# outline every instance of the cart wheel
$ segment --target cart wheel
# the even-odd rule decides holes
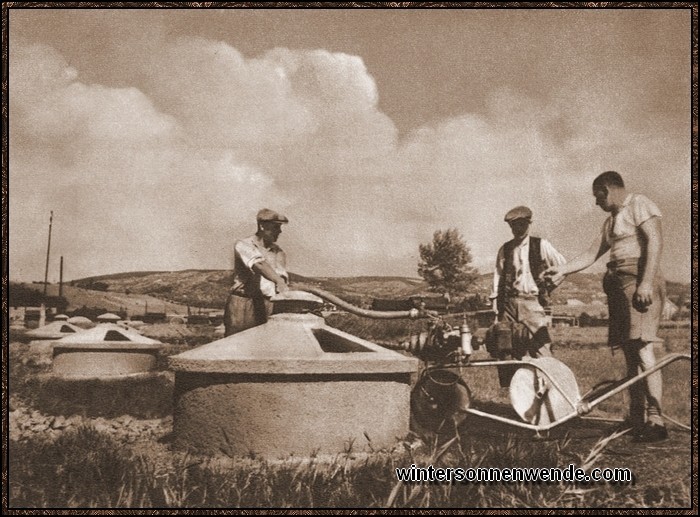
[[[447,369],[425,370],[413,389],[411,395],[411,410],[413,418],[420,428],[433,432],[452,432],[465,419],[466,411],[471,406],[471,394],[469,388],[459,375]]]
[[[545,425],[556,421],[575,411],[569,400],[576,404],[580,401],[580,395],[574,374],[565,364],[554,358],[545,357],[525,360],[533,365],[520,367],[513,375],[510,385],[510,395],[513,408],[524,421],[536,425]]]

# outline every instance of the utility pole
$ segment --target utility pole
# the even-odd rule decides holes
[[[48,279],[49,261],[50,252],[51,238],[52,223],[53,215],[53,211],[51,211],[50,214],[49,232],[48,237],[48,241],[46,261],[44,287],[43,294],[45,298],[47,294]]]
[[[63,256],[61,256],[60,259],[60,267],[59,288],[59,292],[58,296],[61,297],[63,296]]]

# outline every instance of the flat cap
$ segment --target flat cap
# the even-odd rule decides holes
[[[289,222],[286,216],[282,215],[275,211],[265,208],[263,208],[258,212],[257,217],[257,222],[266,222],[287,223]]]
[[[518,219],[532,219],[532,211],[528,207],[524,206],[519,206],[512,209],[506,214],[504,219],[507,223]]]

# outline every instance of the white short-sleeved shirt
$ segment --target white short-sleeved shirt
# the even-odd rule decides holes
[[[265,247],[263,240],[254,235],[247,238],[236,241],[235,245],[234,280],[232,291],[244,292],[250,296],[259,291],[268,298],[276,294],[276,287],[274,282],[270,281],[253,271],[253,265],[265,261],[282,277],[289,278],[286,269],[286,256],[283,250],[277,245],[273,243],[269,248]]]
[[[610,215],[603,224],[603,238],[610,247],[610,261],[625,259],[635,259],[640,257],[642,252],[642,240],[643,236],[639,230],[640,226],[652,217],[661,217],[661,212],[653,202],[641,194],[628,194],[620,210],[614,215]]]
[[[513,249],[513,260],[516,273],[514,280],[513,287],[518,293],[526,295],[537,295],[539,291],[537,284],[531,272],[529,260],[530,237],[529,236]],[[566,263],[566,259],[554,248],[550,242],[543,238],[540,238],[540,253],[543,260],[547,267],[562,265]],[[503,274],[505,258],[504,253],[505,246],[500,247],[497,257],[496,266],[493,279],[493,288],[490,298],[495,299],[498,295],[498,287],[500,278]]]

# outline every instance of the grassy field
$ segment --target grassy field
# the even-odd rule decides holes
[[[46,402],[46,379],[51,367],[31,355],[31,347],[16,333],[10,342],[10,379],[9,508],[18,508],[549,508],[689,508],[691,504],[691,435],[686,431],[670,423],[671,438],[661,444],[635,445],[628,436],[614,435],[615,423],[577,419],[542,435],[469,416],[454,433],[434,434],[416,429],[390,449],[368,454],[349,450],[331,457],[275,461],[222,457],[209,459],[174,450],[169,445],[172,418],[167,403],[173,381],[164,370],[153,384],[132,387],[130,392],[102,388],[101,402],[110,413],[93,414],[88,406],[68,402],[59,408]],[[397,467],[421,466],[466,467],[565,467],[572,463],[581,468],[630,468],[635,475],[632,483],[585,484],[539,483],[399,483],[394,472]],[[582,394],[603,380],[618,379],[623,375],[623,356],[604,347],[604,329],[555,329],[555,355],[573,370]],[[691,420],[691,371],[688,362],[676,363],[664,369],[664,413],[687,426]],[[478,409],[505,414],[511,413],[507,388],[500,388],[495,372],[489,368],[470,368],[463,373]],[[421,329],[420,323],[361,320],[344,316],[327,322],[354,334],[381,342],[400,342]],[[166,342],[160,368],[165,369],[165,356],[202,344],[202,335],[159,329]],[[690,329],[663,330],[664,343],[657,348],[657,358],[671,352],[690,353]],[[620,393],[599,406],[590,416],[621,418],[625,413],[627,393]]]

